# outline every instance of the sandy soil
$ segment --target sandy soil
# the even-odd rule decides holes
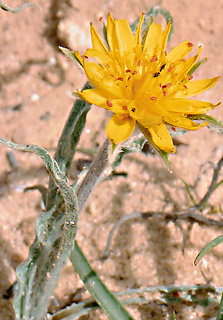
[[[78,234],[78,240],[81,247],[94,267],[111,290],[121,291],[131,288],[139,288],[155,285],[188,284],[210,283],[217,286],[223,286],[223,269],[222,247],[214,249],[198,267],[193,266],[193,261],[199,251],[206,243],[223,232],[220,228],[207,226],[186,221],[175,223],[158,217],[132,220],[122,225],[114,237],[109,258],[105,261],[101,259],[110,229],[119,218],[134,211],[163,210],[178,210],[188,207],[191,203],[181,179],[193,186],[198,176],[197,186],[192,191],[197,202],[204,195],[211,180],[213,171],[209,161],[216,163],[223,155],[222,136],[207,129],[202,129],[198,132],[193,132],[178,138],[183,144],[178,146],[176,154],[170,156],[173,170],[171,174],[158,156],[139,154],[127,158],[117,170],[128,171],[128,177],[117,177],[103,182],[97,187],[80,219]],[[90,46],[89,21],[93,21],[98,29],[102,26],[98,19],[109,11],[117,18],[126,17],[131,24],[143,11],[147,12],[153,4],[158,4],[170,11],[174,18],[175,28],[169,49],[184,40],[203,45],[202,57],[209,56],[209,62],[198,70],[195,78],[211,77],[222,74],[223,48],[223,0],[201,0],[166,0],[155,2],[148,0],[76,0],[56,1],[34,0],[38,7],[28,8],[16,15],[0,10],[1,49],[0,56],[0,136],[18,143],[33,143],[38,144],[53,152],[74,100],[70,93],[77,88],[81,88],[86,79],[81,70],[58,50],[58,44],[83,51]],[[34,220],[41,212],[41,198],[38,191],[23,192],[25,187],[40,184],[47,186],[48,176],[42,163],[35,155],[13,152],[18,164],[17,170],[11,167],[7,158],[8,149],[0,146],[0,305],[0,319],[5,320],[14,319],[11,299],[4,299],[5,292],[15,279],[15,268],[26,258],[29,246],[34,238]],[[143,306],[134,306],[128,309],[136,319],[169,319],[172,310],[176,311],[178,319],[209,319],[216,316],[217,308],[215,304],[207,307],[182,303],[167,306],[160,302],[158,298],[151,298],[151,302]],[[69,263],[64,269],[55,293],[58,305],[52,302],[49,310],[54,311],[72,302],[78,289],[82,289],[83,285]],[[80,145],[96,149],[105,137],[104,128],[107,115],[94,106],[88,116],[87,123]],[[222,186],[211,197],[205,213],[210,218],[222,219]],[[206,99],[216,103],[222,99],[222,78],[215,87],[202,95],[200,99]],[[75,159],[70,177],[71,181],[75,178],[78,172],[77,159],[90,160],[87,156],[80,153]],[[101,312],[97,311],[80,319],[107,319]],[[221,105],[211,113],[219,119],[223,119],[223,110]],[[7,5],[15,7],[26,2],[22,0],[8,0]],[[186,239],[183,245],[183,233]]]

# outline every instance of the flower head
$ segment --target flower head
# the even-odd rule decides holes
[[[108,13],[107,24],[107,48],[99,36],[93,24],[91,24],[91,36],[93,48],[87,49],[82,57],[78,52],[73,53],[79,61],[94,88],[76,92],[80,97],[90,103],[114,112],[107,125],[106,132],[110,139],[115,145],[129,138],[137,124],[145,136],[151,140],[156,147],[168,153],[175,152],[172,138],[166,125],[183,128],[187,130],[196,130],[207,123],[198,124],[189,119],[190,115],[202,114],[216,106],[208,102],[190,99],[189,97],[194,96],[210,88],[217,82],[219,77],[194,81],[188,74],[195,64],[200,54],[200,46],[195,56],[185,58],[194,46],[189,40],[183,42],[167,53],[165,49],[171,26],[169,22],[163,32],[161,24],[152,23],[141,40],[141,28],[145,14],[141,16],[134,36],[126,20],[115,20]]]

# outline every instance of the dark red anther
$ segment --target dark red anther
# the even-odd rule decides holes
[[[167,94],[166,91],[163,91],[163,94],[166,98]]]
[[[169,67],[168,70],[168,72],[171,72],[173,68],[174,67]]]
[[[124,71],[127,73],[132,72],[130,71],[132,70],[128,69]]]
[[[117,80],[122,81],[124,80],[122,79],[124,78],[120,77],[118,78],[117,79]]]
[[[137,74],[137,71],[133,71],[132,74],[133,75]]]
[[[152,62],[159,60],[157,59],[159,58],[155,55],[149,60]]]
[[[130,76],[127,78],[128,82],[131,78],[131,76]]]
[[[151,99],[149,100],[155,101],[156,99],[157,98],[153,96],[149,98]]]
[[[128,109],[127,106],[122,106],[123,111],[124,110],[127,110]]]
[[[101,17],[98,18],[100,19],[98,19],[100,23],[103,19],[102,15]]]
[[[176,129],[175,127],[171,127],[172,131],[174,131],[175,133]]]
[[[109,108],[113,107],[112,106],[112,102],[108,100],[107,99],[106,103]]]
[[[164,89],[168,86],[166,85],[163,85],[161,86],[163,90]]]
[[[84,55],[84,58],[88,59],[88,56]]]
[[[193,79],[193,75],[190,75],[188,78],[188,80],[192,80]]]
[[[137,66],[140,66],[141,65],[141,61],[140,60],[137,62]]]
[[[189,88],[185,85],[182,86],[186,89],[187,89]]]
[[[183,62],[185,62],[187,60],[183,58],[183,59],[180,60]]]
[[[192,45],[194,44],[190,42],[189,41],[187,45],[190,47],[194,46]]]
[[[137,111],[135,110],[137,109],[133,107],[131,110],[133,112]]]

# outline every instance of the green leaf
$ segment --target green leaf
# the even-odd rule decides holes
[[[222,294],[220,303],[217,316],[216,319],[217,320],[223,320],[223,294]]]
[[[197,265],[204,256],[211,250],[218,245],[222,243],[223,243],[223,235],[222,235],[218,237],[213,240],[206,245],[197,256],[194,262],[195,265]]]
[[[208,60],[208,58],[204,58],[199,61],[191,68],[187,74],[189,76],[193,74],[200,65],[207,62]]]
[[[57,162],[61,171],[67,174],[71,165],[76,149],[78,143],[83,130],[85,126],[87,113],[89,112],[90,108],[90,104],[77,98],[71,110],[58,143],[57,149],[55,155],[55,159]],[[47,200],[47,205],[46,207],[48,211],[55,203],[55,196],[57,192],[57,187],[51,178],[49,185]],[[82,90],[90,88],[89,83],[86,83]],[[62,197],[58,196],[58,207],[61,203],[61,198]]]
[[[125,155],[132,153],[133,153],[141,151],[146,141],[147,140],[143,137],[141,137],[134,140],[133,140],[125,145],[121,147],[113,162],[111,166],[113,171],[117,166],[119,166],[123,159]]]
[[[171,30],[169,36],[168,41],[170,40],[173,33],[173,25],[174,23],[173,18],[168,10],[160,7],[156,5],[155,5],[153,6],[152,6],[148,13],[145,16],[144,21],[142,25],[142,31],[143,37],[144,39],[146,35],[151,24],[153,20],[153,16],[155,19],[160,13],[165,19],[167,24],[170,20],[171,24]],[[139,18],[130,26],[133,33],[135,33],[137,26],[139,22]]]
[[[205,114],[201,114],[197,115],[188,115],[188,118],[192,120],[200,120],[208,122],[208,128],[216,132],[221,133],[223,132],[223,121],[219,121],[217,120],[213,117],[209,115]],[[215,106],[217,106],[221,103],[219,103]]]
[[[9,141],[0,138],[0,142],[12,148],[22,151],[26,151],[37,154],[43,161],[48,171],[61,194],[65,204],[65,213],[56,211],[54,207],[49,211],[42,214],[37,218],[36,225],[36,238],[30,249],[28,257],[24,263],[17,268],[18,287],[16,291],[14,302],[14,307],[18,320],[24,319],[29,320],[33,319],[38,320],[42,320],[46,315],[49,302],[49,298],[52,294],[57,282],[61,270],[65,264],[73,248],[77,229],[78,213],[78,204],[77,197],[72,187],[69,186],[68,180],[64,173],[60,171],[60,169],[57,163],[46,150],[41,147],[34,145],[19,145]]]
[[[75,241],[75,246],[71,253],[70,258],[74,268],[80,276],[86,287],[91,294],[107,315],[110,320],[134,320],[125,309],[114,295],[110,292],[91,267],[80,249],[77,243]]]
[[[68,57],[74,60],[82,67],[82,64],[81,63],[72,50],[69,49],[61,46],[59,46],[59,49]]]

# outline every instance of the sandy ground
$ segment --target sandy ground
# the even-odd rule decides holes
[[[178,210],[190,206],[191,202],[181,179],[193,186],[199,176],[200,178],[192,192],[197,202],[204,195],[211,180],[213,170],[209,162],[217,163],[223,154],[222,135],[202,128],[199,132],[193,132],[178,138],[183,144],[178,146],[176,154],[170,156],[173,170],[171,174],[158,156],[139,154],[127,157],[118,170],[128,172],[128,178],[120,176],[103,182],[97,187],[80,219],[78,234],[78,240],[81,247],[94,267],[111,290],[121,291],[131,288],[141,288],[154,285],[189,284],[210,283],[217,286],[223,286],[223,263],[221,246],[213,250],[198,267],[193,266],[193,261],[200,249],[208,242],[223,232],[220,228],[203,225],[186,221],[176,223],[157,217],[149,219],[136,219],[123,224],[114,237],[109,258],[105,261],[101,260],[110,229],[119,218],[136,210],[140,212],[147,211]],[[169,49],[184,40],[203,45],[202,57],[209,57],[208,63],[201,67],[196,74],[196,78],[211,77],[222,74],[223,50],[223,0],[217,0],[166,0],[155,2],[148,0],[92,0],[82,1],[33,0],[39,6],[26,9],[17,15],[0,10],[1,49],[0,56],[0,136],[18,143],[33,143],[38,144],[53,152],[74,100],[70,93],[77,88],[81,88],[86,80],[82,71],[58,50],[58,44],[82,51],[90,46],[89,21],[93,21],[99,29],[102,25],[98,19],[109,11],[117,18],[127,18],[131,24],[143,11],[147,12],[153,4],[158,4],[170,11],[174,18],[175,28]],[[15,281],[15,269],[27,256],[29,246],[34,238],[34,220],[41,212],[41,198],[38,191],[23,193],[25,187],[40,184],[47,186],[48,176],[43,164],[35,155],[13,152],[19,167],[15,170],[11,168],[7,159],[8,148],[0,147],[0,319],[5,320],[14,319],[12,300],[3,297],[7,289]],[[149,304],[128,308],[136,319],[169,319],[172,310],[176,311],[177,319],[210,319],[216,315],[217,309],[216,305],[205,307],[187,303],[174,304],[168,307],[160,302],[158,298],[151,298]],[[58,305],[51,303],[50,311],[57,310],[73,301],[76,293],[83,285],[69,263],[64,269],[55,293]],[[105,137],[104,129],[107,116],[100,108],[93,107],[88,116],[85,130],[79,145],[96,149],[102,142]],[[211,197],[205,213],[210,218],[222,220],[222,186]],[[222,78],[212,90],[204,93],[200,98],[209,100],[216,103],[222,99]],[[78,153],[73,165],[70,176],[71,182],[78,173],[77,159],[90,160],[88,156]],[[102,312],[96,311],[80,319],[106,319]],[[223,110],[221,105],[211,113],[219,119],[223,119]],[[26,2],[21,0],[8,0],[7,5],[15,7]],[[183,233],[186,239],[183,252]]]

